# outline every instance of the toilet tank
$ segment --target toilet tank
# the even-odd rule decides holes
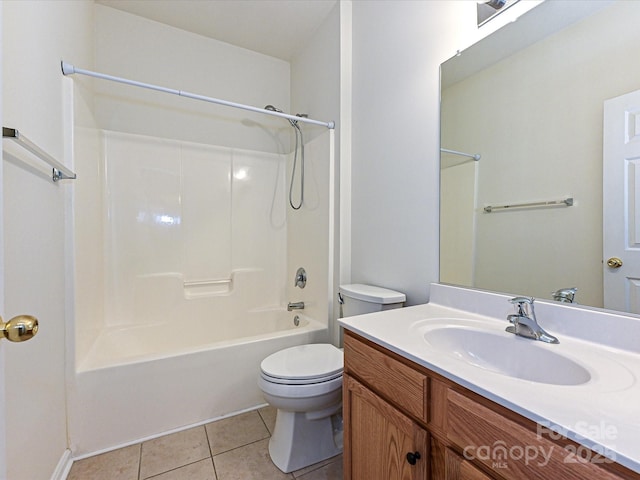
[[[346,317],[351,316],[398,308],[402,307],[406,299],[405,294],[392,290],[376,286],[361,284],[351,284],[339,286],[339,293],[342,305],[342,316]]]

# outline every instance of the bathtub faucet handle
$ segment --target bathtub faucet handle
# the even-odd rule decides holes
[[[307,277],[305,269],[301,267],[297,269],[297,270],[294,282],[294,286],[298,287],[302,289],[306,286]]]

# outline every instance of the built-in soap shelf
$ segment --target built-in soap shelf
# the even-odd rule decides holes
[[[231,292],[233,285],[233,275],[229,279],[209,279],[190,281],[183,281],[184,295],[186,299],[193,299],[228,294]]]

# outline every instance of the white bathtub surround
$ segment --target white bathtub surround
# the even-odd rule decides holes
[[[309,205],[292,221],[286,204],[286,165],[289,156],[121,133],[79,129],[78,153],[90,156],[99,145],[104,155],[94,159],[104,167],[93,170],[97,177],[90,180],[103,196],[102,209],[92,189],[78,190],[78,201],[94,202],[93,217],[78,219],[76,306],[77,343],[75,376],[70,386],[70,435],[74,454],[81,455],[113,447],[264,403],[257,384],[260,361],[275,351],[295,345],[328,341],[328,175],[332,137],[329,132],[314,139],[306,147]],[[292,298],[293,280],[285,273],[304,264],[311,279],[300,297]],[[303,312],[285,312],[287,301],[306,301]],[[103,256],[103,265],[96,263],[95,256]],[[295,314],[300,316],[299,326],[294,325]],[[93,211],[82,209],[86,216]]]
[[[640,396],[640,348],[637,341],[640,335],[640,318],[544,301],[536,302],[537,321],[546,331],[559,338],[560,343],[556,345],[525,339],[503,331],[509,324],[505,317],[514,311],[508,300],[510,296],[432,283],[430,303],[407,308],[340,319],[343,326],[488,398],[546,427],[552,428],[579,443],[606,455],[635,471],[640,472],[640,422],[637,417],[637,400]],[[429,345],[423,336],[435,325],[478,330],[502,337],[503,341],[562,355],[585,368],[591,378],[585,383],[566,385],[528,381],[475,365]]]

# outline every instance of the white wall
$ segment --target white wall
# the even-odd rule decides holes
[[[333,121],[338,122],[340,111],[340,12],[338,3],[318,29],[307,45],[291,59],[291,108],[294,113],[308,113],[312,118],[324,121]],[[305,138],[309,140],[324,133],[326,128],[305,125]],[[340,132],[339,125],[335,132],[337,140]]]
[[[272,104],[286,112],[290,110],[290,67],[288,62],[169,26],[98,4],[96,8],[96,70],[113,75],[216,98],[258,107]],[[260,114],[105,81],[96,81],[96,100],[95,113],[98,124],[104,129],[164,137],[194,142],[278,153],[289,152],[290,126],[286,121]]]
[[[65,387],[66,326],[68,319],[65,299],[68,285],[65,278],[67,248],[71,239],[65,237],[68,218],[65,202],[74,182],[52,183],[47,169],[38,163],[26,167],[24,152],[12,149],[13,154],[5,154],[3,187],[5,243],[5,317],[23,313],[33,314],[41,320],[38,335],[27,343],[6,346],[6,401],[2,410],[6,416],[7,442],[7,478],[14,480],[42,479],[51,477],[67,446]],[[93,7],[91,2],[69,1],[25,1],[21,2],[3,2],[2,36],[3,46],[3,124],[16,128],[50,154],[66,163],[70,162],[71,152],[66,139],[70,138],[70,81],[61,75],[60,59],[71,56],[88,65],[92,63],[92,39]]]
[[[449,2],[435,2],[353,1],[353,79],[352,216],[351,267],[352,281],[383,286],[405,292],[409,304],[423,303],[428,300],[428,283],[438,280],[438,198],[439,64],[451,54],[459,34],[454,21],[455,9],[449,7]]]

